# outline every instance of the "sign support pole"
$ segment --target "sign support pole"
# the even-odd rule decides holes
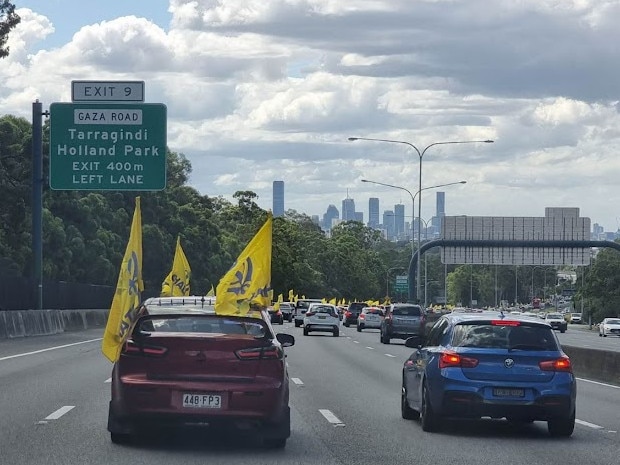
[[[33,264],[33,275],[35,283],[36,309],[40,311],[43,307],[42,255],[42,206],[43,184],[44,180],[42,172],[42,117],[50,114],[42,111],[42,104],[37,99],[32,105],[32,242]]]

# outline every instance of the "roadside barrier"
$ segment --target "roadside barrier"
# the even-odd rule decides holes
[[[67,310],[53,310],[28,310],[0,311],[0,339],[57,334],[67,331],[76,331],[105,326],[109,309]]]

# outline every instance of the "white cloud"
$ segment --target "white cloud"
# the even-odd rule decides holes
[[[437,141],[494,139],[496,143],[437,146],[430,148],[423,162],[423,185],[428,186],[466,179],[468,184],[445,188],[448,214],[543,216],[545,206],[579,206],[582,214],[611,228],[615,225],[615,208],[620,202],[616,179],[620,178],[618,101],[620,74],[617,50],[620,34],[614,20],[620,15],[619,2],[608,0],[232,0],[170,0],[170,30],[165,30],[141,16],[126,16],[76,27],[69,42],[54,49],[40,49],[42,42],[65,24],[63,14],[48,18],[22,7],[22,23],[10,34],[11,55],[0,63],[0,109],[5,113],[28,117],[32,100],[39,98],[46,103],[70,100],[71,79],[145,80],[147,101],[165,103],[168,108],[168,144],[172,150],[185,153],[194,167],[190,182],[204,194],[231,197],[236,190],[255,189],[264,208],[271,206],[271,183],[275,178],[285,180],[286,207],[321,216],[330,203],[339,206],[348,189],[359,210],[367,211],[367,197],[380,196],[382,210],[408,201],[406,192],[360,183],[364,177],[417,190],[418,155],[405,145],[364,141],[348,142],[350,136],[405,140],[420,148]],[[434,209],[434,191],[423,193],[423,217],[431,217]]]

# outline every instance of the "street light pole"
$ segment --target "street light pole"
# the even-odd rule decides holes
[[[351,141],[364,140],[391,143],[404,144],[414,149],[419,157],[419,185],[418,193],[422,191],[422,164],[423,158],[427,150],[433,146],[442,145],[462,144],[471,143],[493,143],[493,140],[481,140],[459,141],[444,141],[431,143],[425,147],[421,151],[413,144],[407,141],[384,139],[360,137],[349,137],[348,140]],[[421,244],[420,235],[418,233],[418,252],[417,261],[416,292],[416,296],[419,302],[421,293],[420,270],[421,259],[419,251]],[[421,194],[418,198],[418,218],[421,218]]]

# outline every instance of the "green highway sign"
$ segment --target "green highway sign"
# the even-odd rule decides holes
[[[51,103],[50,108],[50,188],[57,190],[101,190],[148,191],[163,190],[166,186],[167,113],[165,104],[147,103]]]
[[[395,291],[400,292],[404,292],[408,290],[408,275],[397,275],[395,278],[395,285],[394,287]]]

